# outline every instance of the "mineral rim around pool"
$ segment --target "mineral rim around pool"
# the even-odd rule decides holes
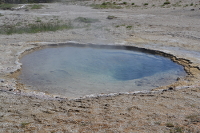
[[[162,57],[162,56],[145,53],[132,50],[109,48],[108,49],[102,48],[89,47],[63,46],[56,47],[48,47],[31,53],[26,55],[19,60],[23,64],[22,66],[21,75],[19,76],[20,82],[28,86],[29,89],[45,92],[52,94],[60,95],[65,96],[71,98],[80,97],[85,95],[106,93],[125,92],[148,90],[161,86],[167,85],[175,82],[178,77],[182,77],[186,75],[184,71],[183,67],[171,61],[170,59]]]

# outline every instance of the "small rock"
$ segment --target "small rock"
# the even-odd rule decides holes
[[[105,104],[105,106],[109,107],[110,105],[109,104]]]
[[[180,80],[179,76],[176,80],[179,81]]]
[[[12,87],[10,90],[9,88],[9,91],[13,91]]]
[[[169,87],[168,90],[174,90],[174,88],[173,87]]]
[[[0,82],[3,83],[6,81],[4,79],[0,79]]]
[[[163,91],[162,89],[162,92],[166,92],[167,90],[168,89],[164,89]]]

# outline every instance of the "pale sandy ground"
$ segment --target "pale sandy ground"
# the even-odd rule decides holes
[[[171,3],[179,2],[180,6],[172,6],[168,8],[159,7],[165,2],[162,0],[133,0],[126,2],[142,6],[138,7],[132,7],[128,9],[93,9],[87,5],[94,2],[84,1],[86,2],[78,2],[46,4],[42,9],[25,11],[25,9],[10,11],[1,10],[0,25],[11,23],[24,22],[30,23],[36,21],[39,17],[42,21],[46,21],[57,18],[66,22],[70,21],[74,24],[75,28],[68,30],[53,32],[46,32],[34,34],[26,34],[0,35],[0,103],[0,132],[77,132],[103,132],[123,132],[132,133],[136,132],[140,133],[145,132],[154,133],[175,132],[200,133],[200,77],[199,73],[200,63],[200,9],[199,0],[190,1],[186,0],[179,1],[171,0]],[[133,94],[125,94],[110,96],[106,96],[90,97],[76,100],[49,96],[39,92],[31,92],[16,82],[15,75],[9,75],[19,69],[21,64],[18,63],[18,59],[22,53],[26,50],[49,44],[56,44],[69,42],[70,41],[84,43],[116,45],[129,45],[159,51],[166,56],[170,56],[174,60],[185,66],[188,76],[171,85],[160,88],[165,90],[163,91]],[[100,20],[98,22],[87,24],[73,21],[78,17],[87,17]],[[114,19],[106,19],[109,15],[117,17]],[[193,2],[197,6],[183,6],[187,4],[189,5]],[[148,6],[143,6],[143,3],[148,3]],[[94,1],[97,3],[102,3],[102,1]],[[125,28],[132,25],[131,29]]]

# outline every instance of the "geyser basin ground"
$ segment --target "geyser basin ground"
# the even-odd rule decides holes
[[[94,46],[90,47],[77,45],[78,46],[71,46],[67,46],[47,47],[31,53],[24,56],[20,61],[23,65],[22,66],[21,75],[19,76],[20,82],[30,87],[28,88],[35,90],[68,97],[73,98],[91,94],[109,93],[120,92],[130,92],[135,91],[148,90],[175,82],[177,78],[185,76],[185,71],[184,73],[183,67],[173,62],[169,59],[161,56],[128,49],[125,47],[104,47]]]

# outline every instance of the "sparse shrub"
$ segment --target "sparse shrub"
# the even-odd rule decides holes
[[[128,3],[126,2],[121,3],[125,5]]]
[[[0,9],[5,10],[11,10],[17,5],[13,4],[3,3],[5,4],[0,4]]]
[[[19,25],[19,26],[15,24],[4,24],[3,27],[0,28],[0,34],[8,34],[6,35],[14,34],[31,33],[45,32],[48,31],[55,31],[59,30],[68,29],[72,28],[72,26],[70,22],[67,24],[62,24],[58,21],[54,21],[56,22],[42,22],[34,23],[26,25]]]
[[[5,15],[2,15],[0,12],[0,17],[3,16]]]
[[[147,3],[142,4],[145,6],[146,6],[149,4]]]
[[[26,126],[27,125],[31,123],[21,123],[21,128],[25,128]]]
[[[96,9],[118,9],[123,8],[115,3],[105,2],[101,4],[92,4],[91,6]]]
[[[131,26],[126,26],[127,29],[131,29],[133,27]]]
[[[167,1],[162,4],[165,5],[172,4],[168,1]]]
[[[112,3],[108,2],[103,2],[102,5],[112,5]]]
[[[165,123],[166,127],[173,127],[175,126],[171,123],[166,123],[166,125]]]
[[[172,129],[170,129],[170,133],[183,133],[184,132],[184,128],[177,126]]]
[[[74,20],[76,21],[86,23],[90,23],[99,22],[99,20],[97,19],[87,18],[83,17],[79,17]]]
[[[108,19],[114,19],[118,17],[112,16],[109,15],[107,18]]]
[[[195,4],[191,3],[190,6],[193,6]]]
[[[0,4],[4,3],[17,4],[21,4],[34,3],[49,3],[56,2],[60,2],[60,0],[0,0]]]
[[[133,5],[135,5],[135,3],[130,4]]]
[[[42,22],[40,18],[38,17],[36,21],[34,22],[38,22],[36,23],[41,22]]]
[[[40,9],[45,5],[37,4],[32,4],[34,5],[30,5],[28,6],[32,9]]]
[[[126,26],[126,28],[131,28],[132,26],[131,27],[127,26],[124,24],[120,25],[116,25],[115,27],[117,28],[121,26]]]

